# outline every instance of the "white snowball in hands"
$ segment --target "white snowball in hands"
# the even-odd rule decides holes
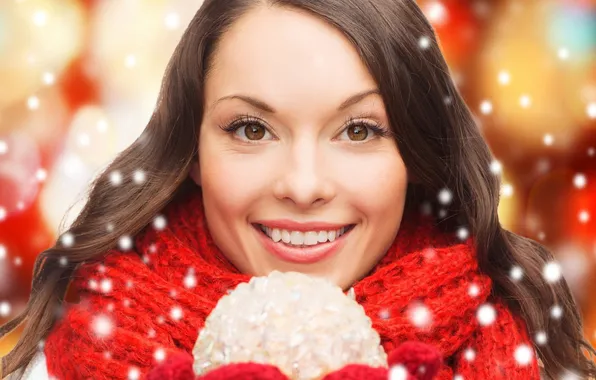
[[[241,283],[229,294],[222,297],[206,321],[193,350],[195,374],[199,375],[229,363],[253,362],[274,365],[292,379],[317,379],[348,364],[364,364],[374,367],[387,367],[387,358],[378,334],[372,327],[372,322],[358,303],[326,279],[311,277],[301,273],[273,271],[268,277],[252,277],[249,283]]]

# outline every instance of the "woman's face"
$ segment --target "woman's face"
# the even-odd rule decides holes
[[[383,101],[374,81],[354,49],[341,33],[314,17],[294,10],[262,7],[245,14],[223,37],[214,58],[214,68],[205,82],[205,111],[200,130],[198,170],[193,170],[193,178],[202,186],[207,223],[214,241],[231,262],[242,272],[253,275],[266,275],[273,270],[294,271],[326,277],[345,289],[368,273],[382,257],[396,236],[403,213],[407,183],[407,172],[395,142],[391,136]]]

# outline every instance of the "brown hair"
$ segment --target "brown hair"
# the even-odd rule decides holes
[[[101,259],[102,254],[117,245],[120,236],[137,234],[172,199],[190,185],[188,175],[191,165],[197,158],[197,126],[201,123],[203,112],[203,85],[211,67],[213,53],[222,35],[244,13],[257,6],[283,6],[307,12],[333,25],[351,41],[379,86],[398,147],[409,172],[417,177],[416,183],[409,183],[407,204],[411,206],[425,202],[444,212],[441,219],[451,227],[466,226],[477,239],[479,267],[493,279],[495,293],[507,300],[511,309],[523,316],[532,335],[540,331],[546,331],[550,344],[535,346],[549,377],[557,377],[565,369],[573,370],[582,378],[596,375],[596,365],[584,354],[596,355],[595,351],[583,337],[581,316],[566,281],[547,283],[542,275],[542,268],[554,258],[546,248],[534,241],[512,233],[500,227],[497,210],[499,201],[500,179],[489,170],[493,157],[470,112],[453,83],[433,30],[414,0],[205,0],[182,37],[167,67],[155,111],[141,136],[115,159],[90,185],[88,201],[68,231],[75,237],[75,245],[65,246],[58,240],[54,246],[40,254],[35,264],[31,295],[25,311],[0,328],[0,338],[28,319],[26,327],[14,349],[3,359],[5,372],[10,373],[27,364],[59,315],[73,271],[81,262]],[[454,199],[448,207],[435,203],[437,193],[444,188],[452,189]],[[130,178],[137,168],[146,172],[146,182],[140,187]],[[124,182],[115,190],[108,177],[116,170],[124,175]],[[508,273],[515,264],[523,269],[523,279],[514,282]],[[561,319],[550,319],[547,311],[556,303],[563,311]],[[429,38],[429,46],[423,49],[418,45],[421,37]],[[60,263],[61,257],[68,258],[65,266]],[[114,228],[105,233],[108,222]]]

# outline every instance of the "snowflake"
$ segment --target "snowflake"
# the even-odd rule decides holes
[[[117,186],[121,184],[122,182],[122,175],[119,171],[115,171],[110,174],[110,180],[112,184],[112,185]]]
[[[522,279],[523,277],[523,270],[522,268],[518,266],[513,266],[510,272],[510,276],[513,281],[518,281]]]
[[[532,349],[528,346],[524,344],[522,344],[516,348],[514,355],[515,359],[519,365],[525,366],[529,364],[532,360],[533,356]]]
[[[475,359],[476,355],[475,351],[471,348],[465,349],[464,356],[467,361],[472,361]]]
[[[551,309],[551,316],[556,319],[559,319],[562,315],[563,312],[561,307],[558,305],[554,305]]]
[[[67,267],[68,261],[67,257],[63,256],[61,256],[59,260],[59,262],[60,266],[65,267],[66,265]]]
[[[480,109],[483,114],[489,114],[492,112],[493,108],[493,106],[491,102],[487,100],[483,100],[480,105]]]
[[[61,243],[66,247],[71,247],[74,243],[74,241],[75,239],[73,234],[69,232],[67,232],[61,236]]]
[[[538,345],[542,345],[546,344],[547,340],[547,334],[543,331],[539,331],[535,336],[535,340]]]
[[[477,313],[477,318],[480,324],[484,326],[487,326],[491,324],[495,321],[496,317],[496,312],[494,308],[491,304],[484,304],[479,307]]]
[[[471,284],[469,288],[468,293],[471,297],[476,297],[478,296],[480,292],[480,288],[475,284]]]
[[[97,335],[101,337],[105,337],[111,335],[113,328],[113,324],[110,318],[104,315],[100,315],[95,317],[93,321],[93,330]]]
[[[497,160],[493,160],[490,165],[490,171],[494,174],[498,174],[502,172],[502,164]]]
[[[441,204],[446,205],[450,204],[452,202],[453,196],[452,192],[449,189],[445,188],[441,190],[438,195],[438,199]]]
[[[100,284],[100,288],[103,293],[107,293],[111,292],[112,288],[112,281],[109,279],[103,279]]]
[[[380,319],[386,320],[390,318],[390,311],[388,309],[384,308],[380,310],[378,314]]]
[[[163,361],[165,358],[166,354],[164,350],[160,348],[161,349],[157,349],[154,354],[155,359],[159,362]]]
[[[6,317],[10,314],[11,310],[11,307],[9,303],[5,301],[1,302],[0,303],[0,316],[5,317]]]
[[[585,175],[581,173],[579,173],[574,176],[573,181],[574,186],[578,189],[581,189],[585,187],[587,183],[587,180]]]
[[[140,377],[140,372],[138,368],[134,367],[131,367],[128,373],[128,380],[138,380]]]
[[[187,288],[193,288],[197,285],[197,281],[195,276],[191,273],[190,273],[186,275],[184,279],[184,286]]]
[[[468,228],[462,227],[458,229],[457,234],[458,238],[461,240],[465,240],[468,238],[469,234]]]
[[[543,276],[547,282],[552,283],[559,281],[561,278],[561,268],[559,264],[555,262],[549,262],[544,266],[543,271]]]
[[[122,236],[119,240],[119,248],[125,251],[130,250],[132,247],[132,239],[128,236]]]
[[[411,307],[409,313],[409,318],[412,323],[417,327],[422,328],[426,327],[430,325],[432,320],[432,316],[430,310],[426,306],[421,304],[418,304]]]
[[[181,308],[179,307],[174,307],[170,312],[170,316],[173,320],[177,321],[181,319],[183,315],[183,312]]]
[[[145,172],[141,170],[136,170],[133,174],[133,181],[137,184],[142,184],[145,182],[146,178]]]
[[[396,366],[392,366],[389,372],[389,380],[406,380],[410,377],[409,373],[406,368],[402,365],[394,365]]]
[[[167,223],[166,219],[163,215],[159,215],[154,219],[153,223],[153,227],[157,230],[162,230],[166,227]]]

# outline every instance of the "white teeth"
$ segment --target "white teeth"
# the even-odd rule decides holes
[[[278,242],[281,240],[282,236],[281,237],[281,232],[279,229],[275,228],[275,230],[274,228],[271,234],[271,237],[273,241]]]
[[[318,234],[318,242],[323,243],[327,241],[327,232],[325,231],[320,231]]]
[[[320,243],[331,242],[338,238],[346,232],[346,227],[331,231],[310,231],[306,232],[296,231],[291,231],[282,229],[266,227],[261,225],[260,228],[275,242],[282,242],[288,244],[301,246],[303,245],[312,246]]]
[[[328,234],[328,238],[330,242],[333,242],[335,240],[337,232],[335,231],[330,231],[326,234]]]
[[[310,231],[305,234],[305,239],[304,244],[307,245],[316,245],[318,242],[318,233],[313,231]]]
[[[281,234],[282,240],[284,243],[288,244],[292,241],[291,240],[290,232],[286,230],[281,230]]]
[[[304,234],[301,232],[297,231],[293,231],[290,233],[291,239],[291,244],[294,245],[300,245],[304,244]]]

